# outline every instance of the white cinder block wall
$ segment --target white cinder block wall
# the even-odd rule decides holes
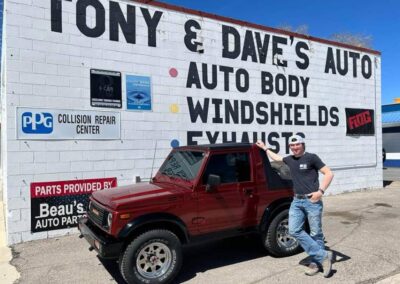
[[[323,160],[334,169],[335,177],[329,191],[333,194],[365,188],[382,187],[381,126],[381,82],[380,53],[346,47],[313,39],[307,39],[268,30],[181,12],[131,1],[116,1],[126,18],[128,5],[135,7],[136,43],[128,43],[120,28],[118,41],[110,40],[110,1],[94,0],[90,1],[105,8],[105,31],[98,37],[87,37],[77,27],[77,3],[83,4],[83,0],[61,1],[54,0],[53,5],[62,4],[62,32],[52,31],[51,0],[5,0],[5,17],[3,49],[5,53],[2,92],[2,169],[8,243],[11,244],[75,232],[74,228],[32,234],[30,230],[31,210],[30,183],[37,182],[110,177],[117,177],[119,185],[132,183],[135,177],[149,178],[152,170],[154,151],[156,147],[155,172],[171,148],[171,141],[177,140],[181,146],[188,143],[188,132],[200,131],[192,140],[198,143],[210,143],[207,134],[221,142],[224,134],[230,141],[234,132],[240,142],[243,132],[248,132],[250,140],[274,133],[270,138],[278,144],[282,155],[286,155],[284,135],[302,132],[307,138],[307,151],[318,153]],[[16,107],[106,111],[115,111],[121,114],[121,140],[27,140],[17,139]],[[94,108],[90,103],[90,69],[101,69],[121,72],[123,105],[121,109]],[[240,35],[240,48],[243,49],[246,31],[263,36],[270,35],[269,46],[265,63],[253,62],[251,56],[241,61],[242,52],[236,59],[223,58],[222,25],[234,27]],[[336,109],[337,125],[298,125],[282,122],[257,122],[256,118],[263,118],[254,110],[259,102],[265,102],[264,111],[270,114],[272,103],[289,105],[293,122],[295,105],[303,105],[299,110],[299,121],[306,121],[306,107],[310,108],[311,120],[319,120],[318,107],[323,106],[329,109]],[[249,75],[249,89],[243,92],[237,91],[234,72],[229,75],[229,83],[226,87],[223,72],[217,71],[218,84],[214,90],[208,90],[201,82],[201,89],[187,85],[190,62],[195,62],[202,82],[202,63],[207,64],[210,79],[212,65],[232,67],[235,72],[242,67]],[[289,75],[308,78],[307,96],[278,95],[275,89],[271,94],[261,94],[261,71],[269,72],[274,76],[281,73],[287,79]],[[151,77],[152,111],[127,111],[125,79],[126,74]],[[348,73],[344,75],[325,73],[328,48],[335,54],[339,48],[343,58],[344,52],[353,52],[369,58],[372,63],[371,78],[364,78],[361,73],[361,60],[356,61],[357,77],[353,76],[353,61],[349,58]],[[375,113],[375,136],[346,136],[346,121],[345,108],[373,109]],[[241,123],[240,114],[238,123],[225,121],[224,100],[241,103],[247,101],[253,103],[255,119],[249,124]],[[194,41],[202,42],[203,53],[190,51],[185,44],[185,25],[191,19],[200,24],[202,30],[192,29],[198,34]],[[155,33],[156,48],[148,45],[148,30],[141,8],[153,15],[157,11],[163,12]],[[210,100],[210,110],[205,124],[199,116],[195,122],[191,121],[188,97],[192,98],[194,104]],[[306,69],[297,68],[296,61],[304,62],[296,53],[295,45],[303,41],[309,50],[302,50],[310,62]],[[283,51],[272,59],[272,36],[283,38],[288,42],[277,46]],[[97,27],[95,10],[91,5],[87,10],[86,24],[90,28]],[[217,114],[211,99],[222,99],[221,110],[222,123],[212,122]],[[278,59],[287,61],[287,67],[273,65]],[[171,67],[178,71],[176,78],[170,75]],[[230,50],[234,49],[233,37],[229,37]],[[286,111],[282,111],[283,121],[287,116]],[[250,115],[247,109],[243,115]]]

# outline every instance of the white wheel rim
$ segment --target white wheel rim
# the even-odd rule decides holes
[[[159,277],[166,273],[170,267],[172,262],[172,254],[170,249],[165,244],[158,242],[154,242],[149,244],[142,248],[137,257],[136,262],[136,267],[140,275],[146,278],[151,278],[151,279]]]

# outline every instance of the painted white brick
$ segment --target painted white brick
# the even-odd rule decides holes
[[[32,179],[33,179],[33,176],[31,175],[10,175],[7,177],[8,187],[8,191],[14,190],[14,188],[20,187],[27,186]]]
[[[58,95],[58,90],[56,86],[42,85],[33,85],[33,94],[43,96],[54,96]]]
[[[45,78],[46,85],[55,86],[69,86],[69,83],[68,78],[64,77],[65,76],[51,75],[46,75]]]
[[[68,152],[60,152],[60,161],[82,161],[83,159],[83,152],[79,151],[70,151]]]
[[[202,131],[202,136],[193,140],[208,144],[206,131],[220,131],[217,142],[222,142],[222,133],[226,132],[230,139],[235,131],[239,140],[246,130],[252,140],[252,132],[278,133],[299,131],[306,134],[308,151],[318,153],[329,166],[335,167],[336,176],[329,192],[336,194],[360,188],[378,187],[382,179],[381,162],[381,130],[378,126],[376,137],[361,137],[357,139],[344,136],[346,129],[344,107],[373,108],[381,103],[381,75],[380,64],[376,70],[377,80],[366,80],[360,76],[355,78],[324,73],[327,44],[307,41],[310,46],[310,66],[305,70],[299,70],[295,64],[297,57],[292,46],[282,46],[289,66],[284,69],[271,65],[272,58],[269,52],[266,64],[258,64],[250,61],[234,60],[221,57],[221,23],[215,20],[169,11],[165,13],[159,25],[156,48],[147,46],[147,28],[141,13],[137,13],[137,33],[136,44],[127,44],[121,32],[119,42],[109,41],[109,26],[100,38],[90,38],[83,35],[76,26],[76,2],[63,1],[63,25],[61,33],[51,31],[50,0],[10,0],[7,7],[5,24],[7,49],[6,91],[3,95],[3,120],[7,153],[2,155],[12,162],[4,170],[7,175],[7,195],[14,207],[13,212],[20,212],[21,224],[16,224],[18,218],[17,213],[7,223],[7,227],[13,227],[8,233],[9,242],[18,242],[50,237],[76,232],[76,228],[35,234],[30,234],[30,182],[107,177],[116,176],[119,185],[130,184],[137,175],[147,180],[153,168],[153,175],[171,149],[171,140],[177,139],[181,145],[185,145],[188,131]],[[90,106],[90,72],[91,68],[122,71],[122,89],[123,109],[113,110],[121,113],[121,140],[109,141],[83,140],[64,140],[44,141],[16,140],[15,106],[40,107],[50,109],[75,109],[110,111],[106,108],[94,108]],[[206,123],[191,122],[187,100],[188,95],[196,102],[204,98],[213,99],[248,101],[255,105],[259,102],[308,105],[312,108],[311,118],[318,119],[318,106],[339,107],[339,126],[316,127],[272,124],[271,119],[265,124],[255,122],[251,124],[211,123],[216,111],[211,103]],[[186,87],[187,75],[190,61],[197,62],[197,67],[201,70],[201,63],[213,64],[246,69],[251,77],[248,93],[237,92],[233,73],[229,77],[229,92],[224,91],[223,75],[219,70],[217,87],[213,90]],[[260,71],[310,77],[307,98],[260,94]],[[150,76],[152,86],[152,111],[127,111],[125,78],[127,74]],[[205,49],[204,54],[194,54],[186,49],[180,31],[189,17],[202,22],[202,33]],[[168,74],[171,67],[177,68],[178,76],[174,79]],[[246,29],[254,29],[231,24],[244,36]],[[175,103],[179,108],[178,113],[171,113],[170,106]],[[377,155],[364,155],[371,149],[379,149]],[[143,6],[155,10],[166,10],[136,3],[137,9]],[[280,135],[281,154],[284,155],[284,138]],[[108,1],[99,0],[104,6],[108,17]],[[376,111],[376,120],[382,119],[379,107]],[[89,23],[94,24],[94,15],[90,12]],[[224,119],[224,105],[219,112]],[[121,2],[123,12],[127,3]],[[300,118],[305,118],[305,113],[301,112]],[[369,54],[370,58],[381,57]],[[344,166],[353,168],[344,171]],[[354,150],[349,153],[349,146]]]
[[[52,141],[46,141],[45,144],[45,149],[49,151],[65,151],[71,149],[71,147],[74,142],[72,141],[60,141],[54,140]],[[60,156],[61,154],[63,152],[60,152]]]
[[[56,74],[57,72],[57,65],[48,64],[42,63],[34,63],[33,66],[33,70],[35,73],[42,74]]]
[[[90,88],[90,84],[89,80],[81,77],[72,77],[68,78],[69,82],[69,86],[75,88],[86,88],[86,89]],[[89,99],[90,95],[90,91],[88,90],[86,92]]]
[[[133,170],[135,167],[135,161],[133,160],[119,160],[115,162],[115,169],[120,170]]]
[[[21,233],[10,233],[8,230],[7,234],[8,232],[7,244],[10,245],[21,243],[22,241]],[[8,228],[8,227],[11,225],[7,226],[7,230]]]
[[[43,232],[31,233],[29,230],[28,232],[24,231],[25,232],[21,232],[21,241],[24,242],[32,241],[36,240],[45,239],[48,237],[48,232]]]
[[[105,171],[105,175],[111,177],[117,177],[119,181],[120,180],[124,180],[124,179],[128,180],[132,180],[133,178],[133,172],[128,170],[120,170],[116,171]]]
[[[32,27],[36,28],[35,29],[48,31],[49,29],[49,22],[48,20],[33,18],[31,20]]]
[[[106,177],[104,173],[105,172],[97,169],[95,170],[97,171],[82,172],[82,177],[80,178],[86,179],[101,178]]]
[[[26,27],[28,28],[32,26],[32,18],[27,16],[11,14],[7,13],[7,24],[13,26]]]
[[[91,64],[91,60],[92,59],[83,57],[77,56],[70,56],[70,65],[73,66],[78,66],[82,67],[84,66],[89,67],[93,64]]]
[[[93,162],[77,162],[73,161],[72,163],[71,161],[71,171],[73,172],[88,171],[92,171],[94,169],[93,166],[94,165]]]
[[[11,161],[12,162],[8,162],[7,165],[8,170],[8,174],[14,174],[16,175],[21,174],[20,169],[20,164],[18,163],[14,163]]]
[[[69,57],[68,55],[54,54],[47,54],[46,57],[46,62],[52,64],[64,65],[68,65],[69,63]]]
[[[19,94],[32,95],[32,85],[28,84],[17,84],[12,83],[8,84],[8,92],[10,92],[12,94]]]
[[[60,49],[61,45],[57,43],[53,43],[44,41],[33,41],[33,44],[31,44],[31,49],[38,51],[50,53],[60,53]],[[26,40],[24,41],[30,41],[28,40],[24,39]]]
[[[105,156],[105,152],[103,151],[87,151],[83,153],[83,158],[84,160],[95,161],[100,160],[104,160]]]
[[[9,210],[8,213],[8,217],[10,221],[11,219],[11,222],[17,222],[21,220],[21,210]]]
[[[66,173],[71,171],[71,164],[67,162],[65,163],[55,163],[54,162],[46,164],[46,172],[51,173]]]
[[[65,176],[65,180],[67,175],[68,174],[51,173],[48,173],[44,174],[40,174],[34,175],[32,180],[30,181],[33,182],[45,182],[52,181],[63,180]],[[71,175],[72,176],[73,176],[72,172]]]
[[[9,159],[14,161],[17,162],[33,162],[33,153],[29,152],[11,152],[13,153],[9,153]]]
[[[8,210],[12,210],[24,208],[29,208],[30,206],[30,200],[26,198],[9,198],[7,202],[7,206]],[[16,232],[15,230],[14,232]]]
[[[7,63],[7,68],[12,71],[27,72],[32,72],[32,63],[30,62],[23,61],[9,60]]]
[[[103,171],[106,170],[111,170],[115,169],[115,164],[116,166],[117,161],[97,161],[93,163],[93,170]]]
[[[7,71],[7,78],[8,82],[12,83],[16,82],[14,83],[19,83],[20,81],[19,76],[19,72],[11,71]]]
[[[47,36],[42,30],[38,30],[35,26],[35,28],[27,28],[21,29],[19,33],[21,38],[37,40],[46,40]]]
[[[14,233],[21,232],[25,231],[28,226],[30,226],[30,221],[26,220],[12,221],[9,220],[9,228],[8,232],[10,233]]]
[[[59,152],[51,152],[45,151],[47,152],[35,152],[34,155],[34,161],[35,163],[50,162],[58,162],[59,160],[60,155]]]
[[[36,163],[21,163],[20,166],[20,174],[40,174],[45,173],[47,172],[46,165],[46,164],[42,162],[43,163],[34,162]]]
[[[37,74],[30,73],[20,72],[20,80],[22,83],[31,84],[42,84],[42,85],[46,83],[46,77],[45,75]]]
[[[10,198],[20,198],[21,196],[21,191],[19,187],[12,187],[10,186],[7,191],[7,197]]]

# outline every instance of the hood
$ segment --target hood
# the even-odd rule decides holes
[[[149,206],[174,203],[181,199],[182,199],[182,189],[175,186],[165,188],[155,184],[133,184],[135,185],[122,186],[104,190],[96,191],[92,195],[95,200],[108,207],[114,210],[121,210],[145,207],[145,206]]]

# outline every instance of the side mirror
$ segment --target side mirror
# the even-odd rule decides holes
[[[207,182],[206,188],[206,192],[213,192],[221,183],[221,179],[219,175],[210,174],[208,177]]]

